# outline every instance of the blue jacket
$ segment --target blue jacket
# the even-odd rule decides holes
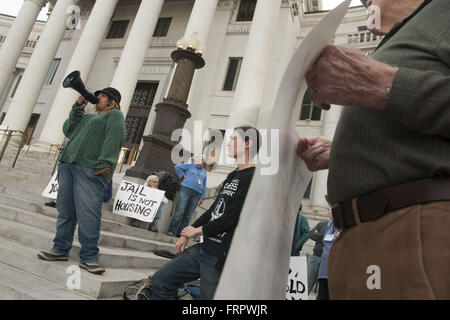
[[[206,184],[207,176],[205,168],[197,164],[179,164],[175,165],[175,171],[181,179],[185,174],[187,178],[183,181],[181,185],[194,190],[201,194],[203,199],[205,199],[206,189]],[[199,182],[200,179],[200,184]]]

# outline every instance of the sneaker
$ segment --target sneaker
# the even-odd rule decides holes
[[[139,290],[136,295],[136,300],[151,300],[152,292],[152,287],[150,282],[147,278],[144,282],[144,284]]]
[[[50,261],[68,261],[69,257],[70,256],[62,254],[52,251],[53,250],[49,251],[42,251],[37,254],[38,257],[43,260]]]
[[[168,232],[167,235],[171,236],[175,236],[172,232]]]
[[[52,208],[56,208],[56,201],[51,201],[46,203],[45,202],[45,206],[52,207]]]
[[[80,267],[87,270],[89,272],[95,274],[101,274],[105,272],[105,269],[96,262],[88,262],[84,263],[80,263]]]

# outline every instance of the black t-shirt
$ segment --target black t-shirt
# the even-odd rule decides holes
[[[241,170],[235,170],[228,175],[216,199],[210,208],[191,225],[196,228],[203,225],[203,249],[208,253],[212,255],[225,258],[230,246],[235,229],[238,223],[240,214],[256,167],[251,167]]]

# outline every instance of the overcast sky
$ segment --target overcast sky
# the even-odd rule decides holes
[[[23,0],[0,0],[0,13],[9,15],[13,16],[17,16],[18,13],[23,3]],[[47,20],[48,4],[47,5],[47,6],[41,10],[41,11],[38,17],[38,20],[42,20],[46,21]]]
[[[0,0],[0,13],[15,16],[17,15],[24,0]],[[342,0],[324,0],[324,10],[332,9],[342,2]],[[39,20],[47,20],[48,5],[42,9],[38,17]],[[357,6],[362,4],[359,0],[352,0],[351,6]]]

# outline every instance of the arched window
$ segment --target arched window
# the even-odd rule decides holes
[[[321,115],[321,109],[315,105],[313,104],[309,90],[307,90],[305,94],[302,102],[300,116],[300,120],[305,120],[320,121]]]

